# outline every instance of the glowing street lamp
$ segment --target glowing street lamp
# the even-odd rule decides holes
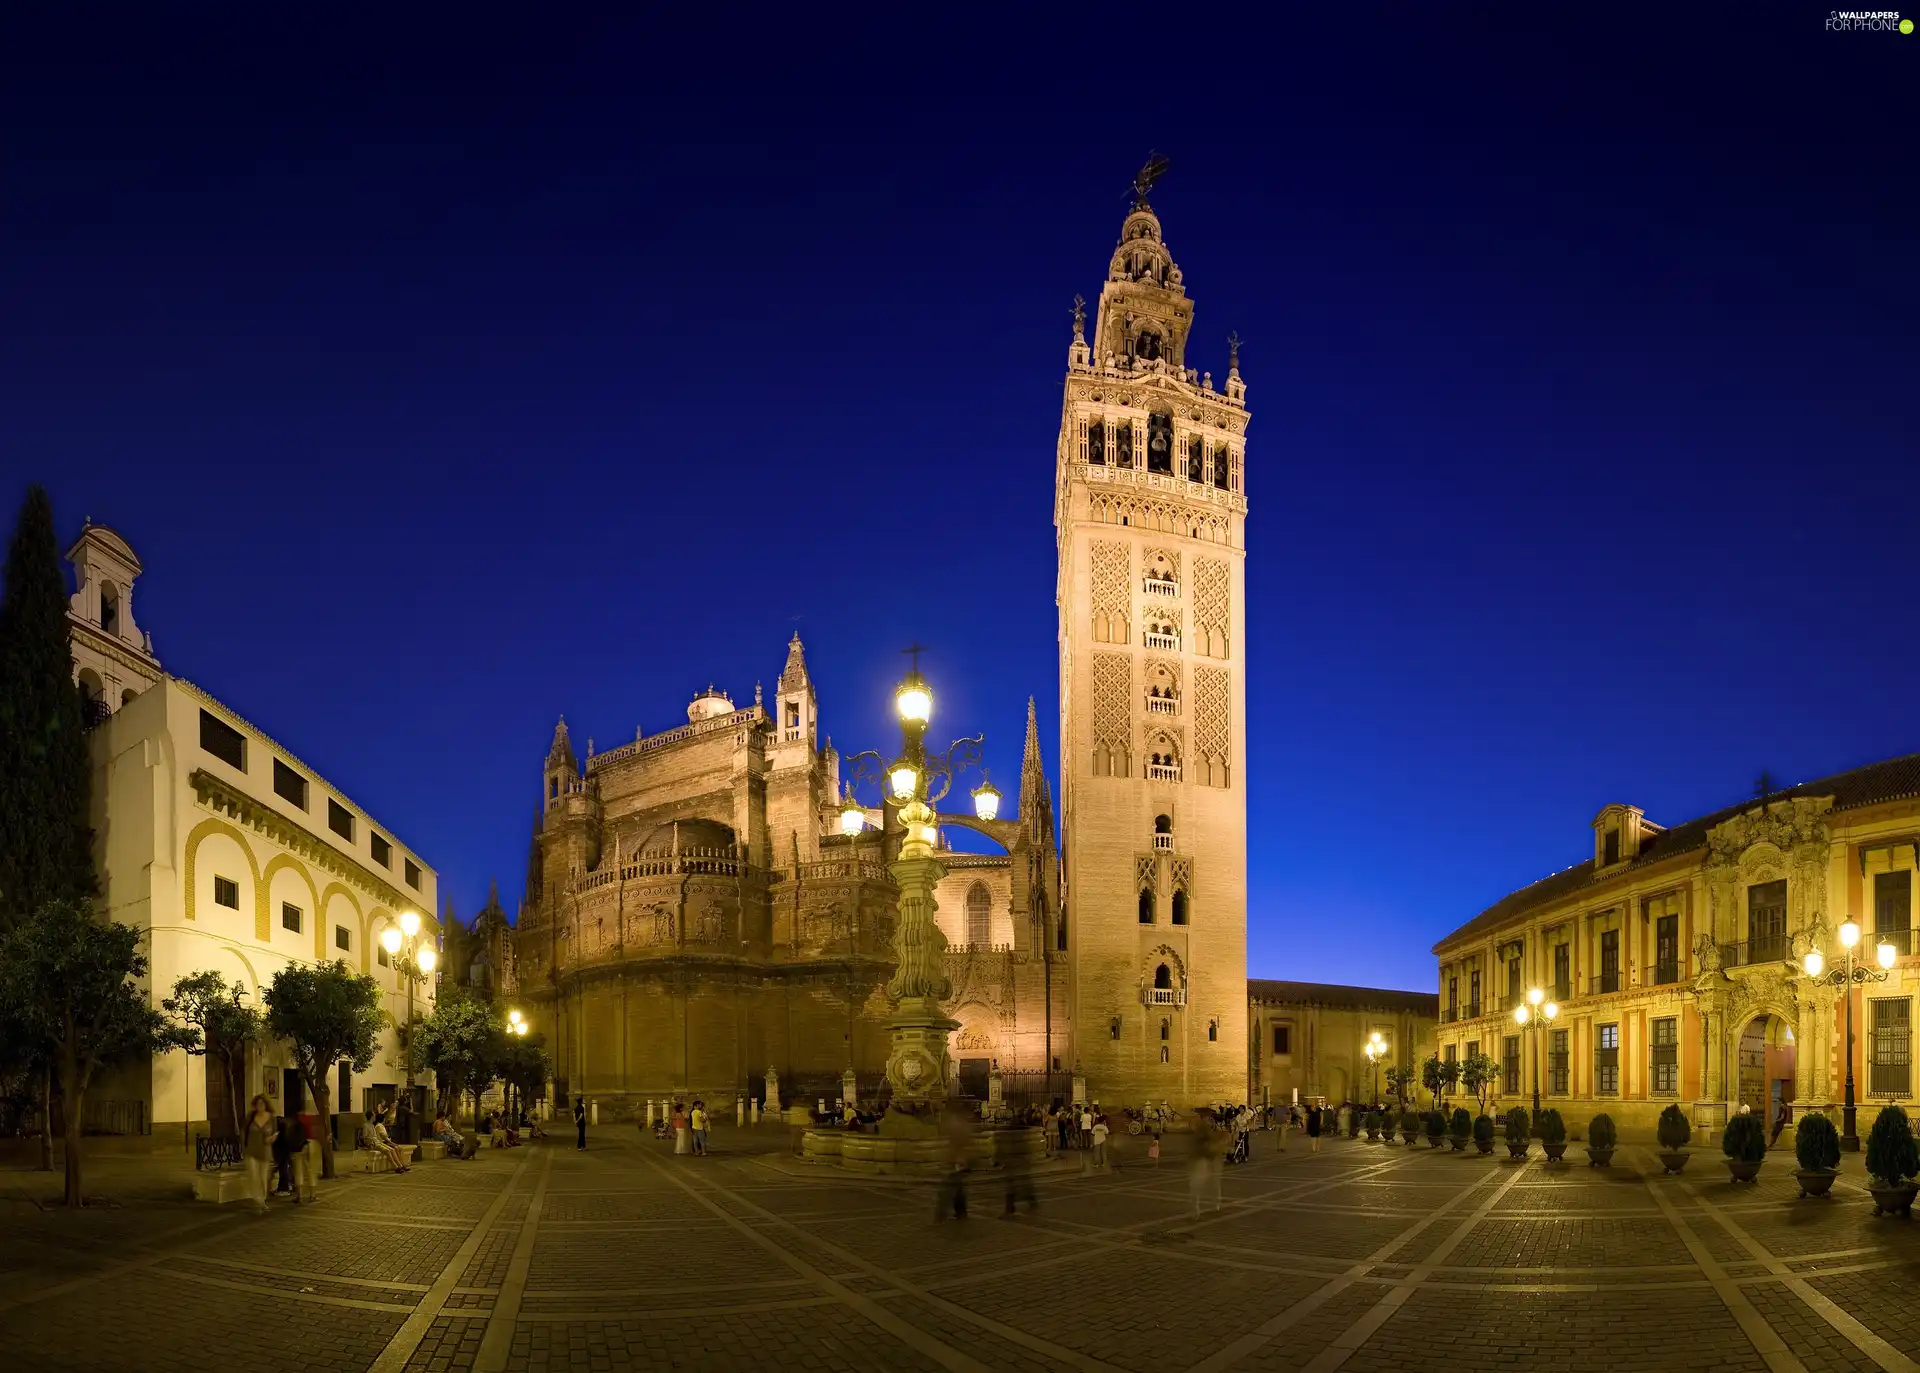
[[[1854,952],[1861,939],[1862,929],[1854,919],[1848,918],[1839,926],[1838,935],[1844,958],[1843,965],[1828,969],[1825,957],[1817,947],[1808,947],[1799,968],[1810,980],[1838,989],[1845,999],[1846,1066],[1844,1088],[1842,1147],[1850,1151],[1858,1151],[1854,1059],[1853,987],[1886,980],[1898,957],[1898,950],[1891,941],[1883,938],[1876,945],[1874,966],[1857,965]]]
[[[1523,1003],[1515,1007],[1514,1016],[1516,1023],[1523,1030],[1533,1029],[1533,1113],[1536,1118],[1541,1110],[1540,1086],[1541,1035],[1558,1015],[1558,1003],[1546,1000],[1543,989],[1536,987],[1530,989]]]
[[[991,821],[997,817],[1001,797],[1001,793],[992,784],[990,780],[983,780],[982,784],[971,793],[974,801],[976,817],[984,821]]]
[[[418,1113],[414,1099],[415,1081],[414,1055],[416,1024],[415,984],[429,979],[437,966],[438,956],[430,942],[421,940],[422,918],[418,912],[410,910],[400,913],[397,925],[389,925],[381,932],[380,943],[389,955],[396,972],[405,979],[407,994],[407,1033],[405,1059],[405,1080],[409,1135],[415,1135],[414,1118]]]

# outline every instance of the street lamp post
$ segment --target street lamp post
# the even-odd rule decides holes
[[[1386,1055],[1387,1047],[1380,1032],[1373,1031],[1364,1047],[1364,1052],[1372,1069],[1372,1110],[1378,1110],[1380,1106],[1379,1091],[1379,1061]]]
[[[518,1009],[509,1009],[507,1030],[511,1036],[524,1037],[528,1032],[529,1028]],[[508,1103],[509,1119],[517,1121],[519,1113],[525,1106],[522,1089],[510,1079],[508,1085],[510,1091],[521,1097],[518,1109],[514,1105],[511,1098]]]
[[[415,1121],[419,1105],[415,1101],[415,984],[426,980],[437,966],[437,952],[430,943],[423,943],[419,938],[421,919],[417,912],[407,911],[401,914],[399,927],[389,926],[381,933],[381,943],[391,958],[395,969],[406,980],[407,998],[407,1031],[405,1051],[405,1088],[408,1113],[407,1142],[413,1142],[417,1132]]]
[[[924,743],[933,703],[932,691],[917,669],[918,645],[913,647],[914,665],[895,691],[904,740],[899,758],[882,766],[878,753],[862,753],[849,760],[856,779],[884,773],[887,789],[898,807],[903,834],[897,859],[889,867],[900,892],[894,942],[896,968],[887,988],[897,1007],[888,1024],[892,1042],[885,1073],[896,1105],[936,1104],[945,1099],[950,1073],[948,1035],[956,1026],[939,1004],[952,990],[943,965],[948,942],[934,919],[933,889],[947,870],[935,855],[938,816],[932,807],[946,795],[956,772],[979,763],[982,735],[956,740],[945,753],[929,756]],[[850,837],[860,833],[867,819],[849,787],[842,814],[842,832]],[[997,815],[999,794],[988,786],[975,794],[976,812],[987,821]]]
[[[1514,1016],[1517,1024],[1524,1030],[1532,1028],[1533,1066],[1533,1115],[1537,1118],[1541,1111],[1540,1078],[1541,1034],[1556,1017],[1559,1009],[1556,1003],[1545,1000],[1544,991],[1538,987],[1530,989],[1525,1000],[1515,1008]]]
[[[1802,971],[1814,982],[1839,989],[1845,1000],[1845,1067],[1842,1148],[1857,1152],[1859,1145],[1856,1124],[1856,1089],[1854,1067],[1853,987],[1886,980],[1897,958],[1897,948],[1883,938],[1876,947],[1876,967],[1856,966],[1854,951],[1862,932],[1856,921],[1848,918],[1839,928],[1839,939],[1844,951],[1844,966],[1828,970],[1825,966],[1825,958],[1818,948],[1809,948],[1802,961]]]

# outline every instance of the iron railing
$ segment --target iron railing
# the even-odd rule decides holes
[[[1621,977],[1618,970],[1601,972],[1590,979],[1590,994],[1598,995],[1619,992],[1621,985]]]
[[[1727,968],[1753,966],[1784,961],[1789,956],[1790,946],[1786,934],[1774,934],[1753,940],[1722,944],[1720,948],[1722,967]]]

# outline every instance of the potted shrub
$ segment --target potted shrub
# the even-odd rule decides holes
[[[1890,1104],[1880,1111],[1870,1132],[1866,1152],[1870,1188],[1875,1202],[1875,1215],[1898,1213],[1909,1218],[1919,1184],[1915,1183],[1914,1176],[1920,1169],[1920,1149],[1916,1145],[1910,1121],[1904,1109]]]
[[[1667,1174],[1678,1174],[1683,1171],[1689,1156],[1686,1147],[1691,1137],[1691,1124],[1677,1104],[1669,1104],[1662,1111],[1657,1124],[1657,1139],[1662,1149],[1658,1155]]]
[[[1365,1126],[1368,1142],[1378,1142],[1380,1137],[1380,1128],[1382,1121],[1382,1114],[1377,1110],[1370,1110],[1365,1115]]]
[[[1541,1140],[1549,1162],[1560,1162],[1563,1158],[1567,1143],[1567,1132],[1561,1116],[1557,1109],[1549,1107],[1542,1110],[1534,1119],[1534,1131]]]
[[[1587,1150],[1592,1167],[1608,1167],[1617,1144],[1617,1130],[1609,1115],[1602,1113],[1594,1117],[1589,1126]]]
[[[1451,1148],[1456,1152],[1463,1152],[1470,1141],[1472,1130],[1472,1120],[1468,1112],[1462,1107],[1457,1107],[1452,1113],[1450,1122],[1449,1139]]]
[[[1754,1182],[1765,1158],[1768,1146],[1766,1128],[1759,1116],[1750,1112],[1742,1112],[1731,1117],[1723,1133],[1722,1147],[1732,1179],[1737,1182]]]
[[[1472,1123],[1472,1136],[1479,1154],[1486,1155],[1492,1152],[1495,1133],[1495,1123],[1489,1115],[1482,1113]]]
[[[1409,1146],[1413,1145],[1421,1127],[1420,1120],[1411,1109],[1402,1109],[1398,1121],[1399,1129],[1403,1142]]]
[[[1348,1137],[1354,1140],[1358,1139],[1362,1128],[1363,1114],[1359,1108],[1355,1107],[1347,1111],[1348,1121]]]
[[[1424,1129],[1431,1148],[1438,1149],[1447,1132],[1448,1124],[1446,1114],[1436,1109],[1425,1113]]]
[[[1505,1116],[1505,1139],[1511,1159],[1524,1161],[1528,1155],[1531,1133],[1531,1120],[1525,1108],[1516,1105]]]
[[[1795,1136],[1795,1152],[1799,1167],[1796,1171],[1801,1197],[1828,1195],[1836,1177],[1840,1158],[1840,1143],[1837,1131],[1830,1118],[1821,1113],[1808,1113],[1799,1121]]]

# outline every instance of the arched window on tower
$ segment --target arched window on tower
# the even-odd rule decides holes
[[[1102,464],[1106,462],[1104,426],[1099,420],[1091,421],[1088,427],[1088,459],[1091,464]]]
[[[119,599],[118,591],[112,583],[103,583],[100,593],[100,626],[106,634],[118,635]]]
[[[1146,361],[1157,360],[1161,354],[1161,341],[1157,332],[1149,329],[1143,329],[1137,334],[1134,345],[1135,356]]]
[[[1159,990],[1171,990],[1172,986],[1170,970],[1164,962],[1157,966],[1154,978],[1154,989]]]
[[[1170,1040],[1170,1017],[1162,1017],[1160,1024],[1160,1038],[1163,1042]]]
[[[1204,439],[1198,436],[1192,436],[1188,442],[1186,468],[1186,480],[1195,483],[1205,483],[1205,466]]]
[[[1183,890],[1177,890],[1172,894],[1171,905],[1171,919],[1173,924],[1177,926],[1183,926],[1188,924],[1188,900],[1187,893]]]
[[[1149,416],[1148,427],[1147,466],[1149,471],[1169,475],[1173,473],[1173,457],[1174,443],[1172,419],[1168,414],[1157,413]]]
[[[967,939],[969,944],[979,947],[986,947],[990,942],[990,919],[991,897],[988,887],[982,882],[975,882],[969,889],[966,900],[967,910]]]
[[[1138,907],[1138,923],[1143,924],[1153,924],[1155,920],[1155,895],[1151,887],[1143,888],[1139,894]]]
[[[1213,486],[1222,490],[1230,490],[1231,478],[1231,460],[1230,451],[1227,446],[1221,445],[1216,449],[1214,457]]]
[[[1113,464],[1122,467],[1130,467],[1134,466],[1133,449],[1133,426],[1131,421],[1116,421],[1114,433],[1114,449]]]

